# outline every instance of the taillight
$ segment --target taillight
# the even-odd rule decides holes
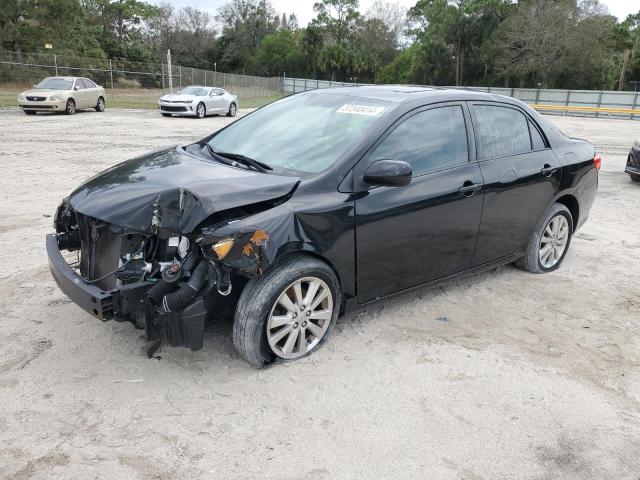
[[[597,153],[594,157],[593,161],[596,169],[598,171],[600,170],[602,161],[601,156],[598,154]]]

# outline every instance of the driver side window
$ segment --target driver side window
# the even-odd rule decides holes
[[[433,171],[467,163],[469,158],[466,127],[463,110],[460,105],[434,108],[415,114],[396,127],[375,150],[370,157],[372,161],[388,159],[407,161],[412,167],[414,177]]]

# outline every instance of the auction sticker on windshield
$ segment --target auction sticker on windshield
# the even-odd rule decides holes
[[[356,104],[344,104],[337,112],[338,113],[362,115],[379,117],[384,111],[386,107],[380,106],[358,105]]]

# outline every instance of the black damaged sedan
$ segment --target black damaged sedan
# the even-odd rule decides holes
[[[596,195],[600,160],[589,143],[564,136],[555,126],[523,103],[510,98],[464,91],[384,86],[317,90],[287,97],[248,115],[196,144],[165,149],[122,163],[88,180],[63,201],[55,214],[55,233],[46,237],[50,268],[60,288],[83,309],[99,318],[131,322],[153,340],[196,350],[202,347],[205,324],[233,314],[233,341],[240,355],[257,368],[279,359],[295,359],[313,352],[328,337],[339,315],[385,297],[511,262],[532,274],[557,270],[567,253],[572,235],[586,220]],[[77,252],[78,263],[67,263],[63,251]]]
[[[634,144],[631,149],[628,156],[625,171],[625,173],[629,174],[632,181],[635,182],[640,182],[640,138]]]

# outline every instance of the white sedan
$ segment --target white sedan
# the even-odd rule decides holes
[[[221,88],[213,87],[190,86],[181,90],[175,94],[171,94],[160,97],[158,104],[160,112],[163,116],[194,116],[198,118],[203,118],[208,115],[221,114],[225,114],[230,117],[235,117],[238,107],[238,97]]]

